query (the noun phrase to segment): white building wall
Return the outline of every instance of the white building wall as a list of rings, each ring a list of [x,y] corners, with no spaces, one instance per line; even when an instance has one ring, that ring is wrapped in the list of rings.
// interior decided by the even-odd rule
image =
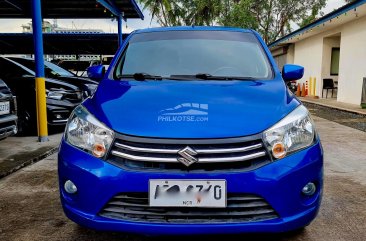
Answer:
[[[294,57],[293,63],[303,66],[305,69],[304,77],[298,83],[305,83],[305,81],[310,79],[310,77],[316,78],[317,82],[316,86],[317,90],[319,90],[319,80],[321,79],[322,71],[322,65],[323,43],[323,36],[317,35],[310,38],[305,39],[296,43],[294,47]],[[321,91],[317,91],[318,94]]]
[[[294,60],[295,48],[293,44],[288,47],[287,56],[287,63],[294,63]]]
[[[355,104],[359,105],[361,102],[361,95],[363,78],[366,77],[366,17],[363,17],[342,26],[342,32],[340,52],[340,70],[338,88],[339,88],[337,101]]]

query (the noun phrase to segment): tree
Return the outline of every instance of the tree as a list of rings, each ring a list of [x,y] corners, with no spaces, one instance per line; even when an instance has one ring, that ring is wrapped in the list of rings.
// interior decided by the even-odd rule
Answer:
[[[154,17],[161,26],[168,26],[191,25],[214,25],[217,19],[220,14],[221,6],[221,0],[179,0],[175,1],[165,0],[138,0],[144,5],[144,9],[148,9],[151,13],[153,19]]]
[[[250,6],[251,14],[255,17],[257,25],[256,29],[262,36],[266,43],[270,43],[292,31],[291,26],[293,24],[297,24],[299,25],[307,21],[315,20],[321,10],[326,4],[326,0],[254,0],[250,1],[246,0]],[[239,27],[246,27],[245,24]],[[240,0],[238,4],[244,0]]]
[[[182,13],[178,13],[178,11],[175,15],[173,9],[174,0],[173,3],[168,0],[140,0],[140,4],[141,2],[144,6],[144,9],[148,9],[151,13],[152,17],[151,21],[154,18],[156,18],[158,23],[162,26],[168,26],[179,25],[176,20],[176,15],[177,17]]]
[[[144,9],[149,9],[152,14],[152,17],[157,19],[158,23],[164,26],[191,25],[213,25],[218,24],[222,25],[248,28],[252,28],[258,31],[262,36],[267,44],[287,34],[292,31],[291,26],[295,24],[302,26],[314,21],[321,14],[321,10],[326,4],[326,0],[230,0],[177,0],[173,1],[165,0],[138,0],[144,5]]]
[[[242,27],[254,29],[258,29],[258,22],[257,22],[255,17],[252,13],[253,0],[242,0],[237,2],[233,1],[226,1],[225,8],[224,6],[224,11],[220,17],[219,19],[219,23],[225,26],[240,27]]]

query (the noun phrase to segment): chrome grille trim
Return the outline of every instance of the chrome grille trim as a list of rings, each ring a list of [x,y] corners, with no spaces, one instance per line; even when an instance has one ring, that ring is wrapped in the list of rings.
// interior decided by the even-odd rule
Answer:
[[[228,153],[243,152],[258,149],[262,147],[262,143],[244,147],[236,148],[232,148],[212,149],[195,149],[195,151],[199,154],[209,154]],[[177,154],[180,149],[165,149],[145,148],[138,147],[122,144],[117,142],[116,141],[115,146],[126,150],[138,152],[154,153],[169,154]]]
[[[205,163],[226,162],[236,162],[249,160],[265,156],[267,152],[261,151],[256,153],[234,157],[223,157],[219,158],[215,157],[211,158],[199,158],[199,162],[201,163]],[[171,163],[178,162],[177,158],[152,157],[140,156],[132,155],[117,151],[113,150],[111,153],[116,156],[134,161],[138,161],[153,162]]]
[[[234,171],[238,170],[245,171],[253,170],[270,163],[272,161],[263,143],[261,134],[242,137],[215,139],[164,139],[128,136],[117,133],[111,149],[106,159],[107,162],[122,168],[130,170],[158,171],[162,170],[167,171],[199,172],[204,171],[208,171],[212,172],[219,171]],[[188,159],[184,154],[189,148],[193,151],[189,153],[196,160],[188,165],[183,161]]]

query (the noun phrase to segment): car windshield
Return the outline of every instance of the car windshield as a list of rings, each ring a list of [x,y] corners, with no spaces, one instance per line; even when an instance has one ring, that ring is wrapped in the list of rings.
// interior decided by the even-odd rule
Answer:
[[[64,69],[59,66],[52,63],[48,62],[45,61],[45,71],[49,73],[50,74],[66,77],[70,77],[74,76],[74,74]]]
[[[71,77],[75,75],[72,73],[52,63],[45,61],[44,60],[45,70],[45,77],[54,78],[59,76],[64,77]],[[9,58],[16,62],[33,71],[35,71],[35,64],[34,60],[30,59],[20,58]]]
[[[155,32],[135,34],[129,41],[127,46],[119,60],[114,73],[114,78],[131,78],[137,74],[138,76],[158,79],[186,77],[200,79],[215,79],[215,77],[235,77],[233,78],[220,78],[220,80],[239,79],[268,79],[272,78],[272,71],[267,57],[259,41],[253,33],[245,32],[221,31],[168,31],[164,32]]]

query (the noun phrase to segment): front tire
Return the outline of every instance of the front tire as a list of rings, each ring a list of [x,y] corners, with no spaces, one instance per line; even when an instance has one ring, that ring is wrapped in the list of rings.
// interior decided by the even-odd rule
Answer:
[[[37,124],[35,116],[35,113],[32,114],[30,111],[26,110],[24,111],[19,111],[18,118],[18,136],[35,135],[37,134]]]

